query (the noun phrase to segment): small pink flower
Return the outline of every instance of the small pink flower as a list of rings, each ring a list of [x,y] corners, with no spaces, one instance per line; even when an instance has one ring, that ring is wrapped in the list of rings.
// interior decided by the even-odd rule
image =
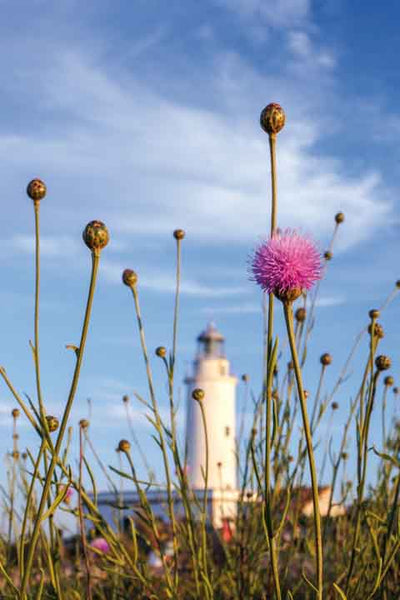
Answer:
[[[69,485],[68,484],[67,488],[63,501],[65,504],[69,505],[74,492],[73,493],[73,488]],[[60,491],[63,492],[64,492],[66,487],[67,486],[63,485],[60,487]]]
[[[294,230],[288,229],[282,232],[278,230],[273,236],[256,249],[251,262],[252,279],[266,292],[275,294],[278,298],[290,300],[298,296],[305,289],[310,289],[317,280],[321,279],[322,271],[321,256],[313,240],[300,234]]]
[[[90,546],[106,554],[110,551],[110,547],[108,543],[105,539],[101,537],[97,537],[91,542]]]

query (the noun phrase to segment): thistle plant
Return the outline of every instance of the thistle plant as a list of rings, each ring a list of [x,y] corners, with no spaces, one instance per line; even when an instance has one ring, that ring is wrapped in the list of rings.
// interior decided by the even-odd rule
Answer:
[[[126,268],[121,279],[131,292],[148,389],[141,395],[131,391],[122,398],[126,419],[125,430],[115,442],[115,465],[106,465],[91,421],[91,406],[78,422],[77,462],[71,459],[74,449],[71,421],[85,349],[101,254],[110,239],[106,226],[98,220],[88,223],[82,238],[91,252],[92,264],[88,296],[79,345],[68,344],[76,364],[63,411],[50,413],[41,380],[40,341],[40,209],[47,205],[46,185],[37,178],[26,189],[35,211],[35,277],[32,351],[36,393],[31,397],[20,393],[3,366],[0,376],[12,401],[10,446],[6,461],[8,487],[0,488],[5,526],[0,536],[0,597],[6,599],[117,600],[123,598],[214,600],[303,600],[389,600],[399,597],[400,577],[397,566],[400,549],[399,509],[400,491],[400,426],[392,403],[398,403],[397,373],[383,347],[391,327],[383,329],[380,316],[400,292],[398,279],[378,309],[371,309],[342,364],[340,353],[332,358],[328,346],[316,349],[310,342],[317,321],[318,295],[329,266],[334,265],[334,244],[346,222],[343,211],[333,217],[334,230],[323,254],[312,239],[294,229],[278,230],[277,137],[286,123],[283,109],[273,102],[262,111],[259,123],[268,137],[271,172],[271,197],[267,239],[256,248],[251,259],[251,276],[264,292],[264,342],[262,384],[259,390],[249,375],[243,375],[242,413],[238,429],[235,454],[239,483],[236,493],[236,513],[219,526],[209,515],[215,499],[211,487],[211,468],[216,465],[221,497],[228,493],[224,486],[223,462],[213,456],[213,432],[206,409],[209,393],[199,387],[189,391],[188,402],[196,403],[204,436],[203,489],[193,489],[177,415],[177,389],[182,251],[191,238],[180,227],[171,232],[175,253],[175,288],[170,341],[158,340],[149,352],[139,300],[141,281],[136,272]],[[130,408],[137,401],[152,429],[156,452],[149,454],[137,434],[138,423]],[[96,469],[102,473],[109,491],[111,516],[107,519],[101,504]],[[66,541],[59,528],[60,513],[67,513],[77,526],[74,538]],[[35,450],[22,446],[20,421],[25,421],[38,436]],[[286,333],[278,345],[274,308],[277,300],[282,306]],[[153,373],[158,369],[164,380],[166,417]],[[359,375],[349,376],[357,353],[365,352]],[[153,466],[158,452],[164,472],[157,477]],[[155,508],[153,493],[163,497],[162,507]],[[307,366],[307,391],[303,383],[303,368]],[[371,472],[372,458],[376,461],[376,476]],[[346,381],[356,385],[348,393]],[[136,492],[131,504],[129,490]]]

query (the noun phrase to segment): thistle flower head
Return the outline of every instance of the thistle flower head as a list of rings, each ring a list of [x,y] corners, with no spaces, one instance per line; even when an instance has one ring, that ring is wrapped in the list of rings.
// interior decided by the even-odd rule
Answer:
[[[97,537],[92,541],[90,545],[91,547],[100,551],[106,554],[110,551],[110,546],[106,539],[102,537]]]
[[[261,288],[268,293],[272,293],[284,302],[290,302],[299,297],[304,289],[310,289],[315,282],[321,278],[322,274],[321,256],[314,242],[309,238],[301,235],[296,231],[288,229],[282,232],[278,230],[273,236],[256,249],[251,264],[252,277]]]

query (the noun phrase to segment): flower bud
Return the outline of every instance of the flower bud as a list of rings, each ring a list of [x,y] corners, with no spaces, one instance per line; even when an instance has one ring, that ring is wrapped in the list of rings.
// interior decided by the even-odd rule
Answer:
[[[45,197],[46,193],[46,186],[42,180],[35,178],[28,183],[27,190],[27,194],[35,203],[38,202]]]
[[[243,382],[248,383],[250,378],[248,374],[243,374],[241,378]]]
[[[107,228],[103,222],[96,220],[89,222],[82,235],[84,241],[88,248],[93,251],[99,251],[107,245],[109,241],[109,233]]]
[[[338,403],[334,401],[333,403],[332,401],[331,407],[333,411],[337,410],[339,408],[339,404]]]
[[[176,229],[173,233],[174,238],[178,241],[179,240],[183,240],[185,236],[185,231],[182,229]]]
[[[262,111],[260,117],[260,123],[261,127],[266,133],[270,135],[274,135],[280,132],[283,128],[285,124],[285,115],[284,111],[281,106],[277,103],[269,103]]]
[[[165,347],[164,346],[160,346],[156,348],[155,353],[157,356],[161,358],[165,358],[167,351]]]
[[[82,419],[79,421],[79,425],[82,430],[84,430],[88,429],[89,425],[89,421],[86,419]]]
[[[326,261],[330,261],[333,257],[333,255],[331,251],[325,251],[323,256]]]
[[[378,338],[378,339],[382,339],[384,336],[384,330],[381,324],[379,323],[375,323],[374,326],[374,336]],[[372,322],[368,327],[368,332],[371,336],[372,326]]]
[[[388,370],[391,366],[391,359],[387,356],[383,355],[379,355],[381,356],[376,357],[375,362],[376,368],[380,371]]]
[[[283,290],[284,291],[275,290],[274,293],[275,297],[285,304],[290,304],[299,298],[302,294],[302,289],[300,288],[289,288],[291,289]]]
[[[386,376],[384,380],[384,385],[388,387],[391,387],[394,383],[394,379],[393,377],[389,375],[390,376]]]
[[[400,289],[400,280],[397,280],[395,285],[396,285],[397,288]]]
[[[321,355],[320,360],[320,361],[323,366],[327,366],[331,364],[332,362],[332,357],[329,353],[325,353]]]
[[[295,319],[299,322],[304,322],[306,318],[307,314],[307,312],[305,308],[304,307],[300,307],[296,310],[295,315]]]
[[[200,388],[197,388],[192,391],[192,398],[197,401],[199,401],[199,402],[203,400],[205,396],[204,390]]]
[[[47,425],[50,433],[52,433],[56,431],[58,429],[59,425],[59,421],[56,417],[48,415],[49,416],[46,416]]]
[[[20,455],[18,451],[14,451],[11,453],[11,457],[15,460],[18,460]]]
[[[129,397],[128,395],[124,395],[122,399],[124,404],[130,403],[129,402]]]
[[[398,387],[395,387],[393,388],[393,392],[396,396],[399,392],[399,388]]]
[[[342,452],[341,457],[343,460],[347,460],[348,458],[348,453],[344,452]]]
[[[129,452],[131,448],[131,445],[129,441],[125,439],[123,439],[119,441],[118,447],[118,451],[123,452]]]
[[[133,287],[137,284],[138,278],[137,273],[134,271],[130,269],[125,269],[122,275],[122,279],[123,283],[129,287]]]
[[[20,412],[18,408],[14,408],[11,413],[13,418],[16,419],[20,416]]]
[[[344,222],[345,218],[344,213],[342,212],[340,212],[335,215],[335,221],[338,225]]]
[[[378,319],[380,315],[380,313],[378,309],[371,309],[369,312],[369,317],[372,319]]]

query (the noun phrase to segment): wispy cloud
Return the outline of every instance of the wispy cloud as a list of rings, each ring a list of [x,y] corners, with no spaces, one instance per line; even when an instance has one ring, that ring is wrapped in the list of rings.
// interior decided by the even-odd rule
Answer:
[[[200,297],[221,297],[241,295],[248,293],[248,290],[242,286],[211,286],[196,280],[183,278],[180,288],[181,293],[189,296]],[[173,276],[169,276],[164,273],[152,269],[151,275],[140,275],[140,287],[149,290],[161,293],[174,293],[176,289],[176,280]],[[122,266],[105,260],[102,264],[102,269],[107,282],[115,284],[121,284],[121,277],[123,270]]]

